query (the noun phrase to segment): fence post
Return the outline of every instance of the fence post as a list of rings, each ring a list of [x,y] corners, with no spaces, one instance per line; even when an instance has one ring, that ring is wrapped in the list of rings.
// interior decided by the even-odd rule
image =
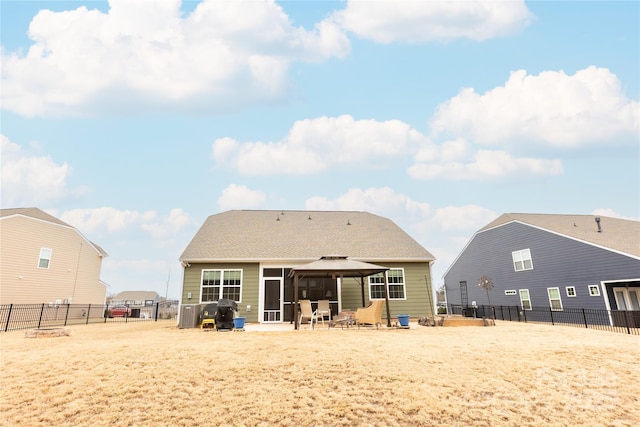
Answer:
[[[13,302],[9,307],[9,313],[8,311],[7,321],[5,327],[5,332],[9,331],[8,330],[9,323],[12,311],[13,306]]]
[[[109,305],[107,303],[105,307],[104,305],[104,314],[103,312],[104,319],[104,323],[108,322],[107,321],[109,309]]]
[[[39,316],[38,326],[37,328],[39,329],[41,325],[41,322],[44,309],[45,305],[44,302],[41,307],[40,318]]]
[[[90,316],[91,304],[89,304],[88,307],[87,313],[87,317],[86,324],[90,323],[89,322]]]
[[[522,311],[525,323],[527,323],[526,312],[526,311],[523,307]]]
[[[157,322],[158,321],[159,307],[159,302],[156,302],[155,317],[155,319],[153,319]]]
[[[623,311],[623,316],[625,320],[625,324],[627,331],[628,334],[632,334],[631,333],[628,320],[628,313],[627,311]]]
[[[586,317],[585,310],[586,309],[582,308],[583,320],[584,320],[585,328],[589,329],[588,328],[588,325]]]
[[[551,307],[549,308],[551,321],[552,325],[555,325],[553,315],[553,311]]]
[[[66,327],[67,325],[68,317],[70,306],[70,304],[67,304],[67,308],[65,316],[64,326]]]

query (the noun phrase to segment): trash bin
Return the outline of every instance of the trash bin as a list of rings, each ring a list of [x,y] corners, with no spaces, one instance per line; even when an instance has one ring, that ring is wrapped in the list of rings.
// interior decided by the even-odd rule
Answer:
[[[234,328],[239,329],[243,329],[244,327],[246,317],[237,317],[233,319],[234,324]]]
[[[400,314],[402,315],[397,315],[398,320],[401,327],[405,327],[409,326],[409,323],[410,315],[404,314]]]

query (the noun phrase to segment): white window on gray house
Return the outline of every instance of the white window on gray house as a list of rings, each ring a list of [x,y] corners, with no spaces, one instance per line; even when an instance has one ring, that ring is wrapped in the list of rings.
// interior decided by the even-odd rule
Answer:
[[[576,297],[576,290],[574,286],[567,286],[566,289],[566,295],[569,297]]]
[[[41,248],[40,251],[39,259],[38,264],[38,268],[48,269],[49,267],[50,262],[51,258],[52,250],[48,248]]]
[[[532,309],[530,297],[528,289],[523,289],[519,290],[521,305],[524,310],[530,310]]]
[[[233,300],[237,302],[241,302],[242,278],[242,270],[202,270],[201,291],[201,302],[216,302],[220,299],[224,298]]]
[[[524,249],[512,252],[512,257],[515,271],[531,270],[533,267],[532,259],[530,249]]]
[[[600,296],[600,289],[598,285],[589,285],[589,292],[590,296]]]
[[[405,299],[405,292],[404,269],[391,269],[387,271],[387,279],[389,295],[389,299],[400,300]],[[384,277],[382,272],[369,277],[369,294],[371,300],[378,299],[385,299],[384,282]]]
[[[553,311],[561,311],[563,310],[560,292],[558,287],[553,287],[555,288],[547,288],[549,298],[550,306]]]

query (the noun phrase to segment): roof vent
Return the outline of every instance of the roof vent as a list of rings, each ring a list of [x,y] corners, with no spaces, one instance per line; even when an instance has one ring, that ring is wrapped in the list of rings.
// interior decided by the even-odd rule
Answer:
[[[598,231],[598,233],[600,233],[602,232],[601,223],[600,225],[601,219],[600,217],[595,217],[595,221],[597,225]]]

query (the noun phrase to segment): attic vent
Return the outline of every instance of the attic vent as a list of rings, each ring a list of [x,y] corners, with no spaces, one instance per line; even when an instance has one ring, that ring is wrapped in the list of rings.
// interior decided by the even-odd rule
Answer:
[[[597,225],[598,233],[600,233],[602,232],[601,223],[600,225],[601,219],[600,217],[595,217],[595,221]]]

